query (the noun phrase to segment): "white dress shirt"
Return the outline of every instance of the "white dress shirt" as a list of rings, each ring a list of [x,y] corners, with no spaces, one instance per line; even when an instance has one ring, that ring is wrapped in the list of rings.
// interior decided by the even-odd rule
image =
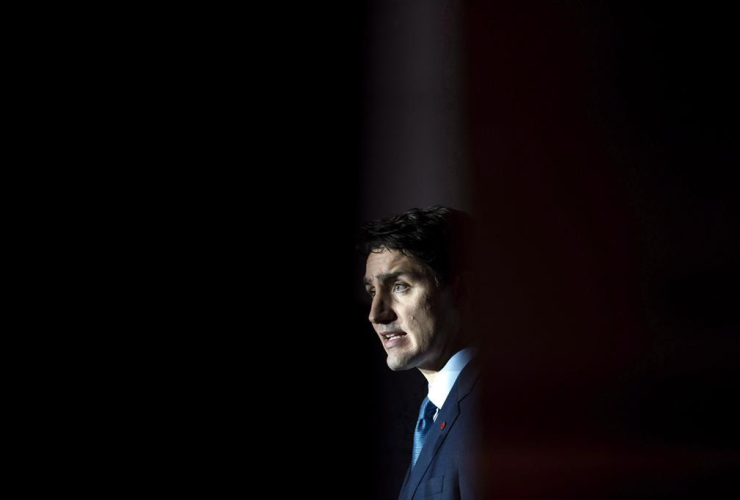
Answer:
[[[445,365],[436,375],[433,383],[428,385],[428,399],[438,408],[433,418],[436,421],[439,410],[443,405],[449,394],[457,378],[463,369],[477,353],[477,349],[473,347],[468,347],[459,351],[452,356]]]

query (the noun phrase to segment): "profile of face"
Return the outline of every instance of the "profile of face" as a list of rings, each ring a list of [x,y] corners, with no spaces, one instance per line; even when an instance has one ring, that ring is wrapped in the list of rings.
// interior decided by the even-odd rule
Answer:
[[[387,365],[394,371],[417,368],[423,371],[439,371],[456,350],[458,317],[451,291],[446,287],[440,287],[436,284],[432,271],[422,263],[398,251],[384,249],[369,254],[366,264],[365,287],[372,300],[369,318],[387,354]]]

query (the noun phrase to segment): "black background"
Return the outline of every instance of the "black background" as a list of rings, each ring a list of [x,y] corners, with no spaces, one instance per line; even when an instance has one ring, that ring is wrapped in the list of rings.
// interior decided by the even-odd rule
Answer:
[[[519,2],[512,4],[470,1],[464,7],[466,134],[475,186],[473,203],[483,232],[479,254],[493,350],[488,435],[492,498],[725,498],[737,469],[738,320],[737,309],[738,203],[731,180],[737,159],[737,80],[733,68],[738,40],[727,8],[711,2],[693,8],[640,2]],[[136,174],[133,183],[149,200],[133,225],[137,300],[126,304],[126,322],[154,327],[134,348],[145,359],[133,389],[121,389],[140,448],[132,451],[164,483],[205,491],[264,488],[276,496],[393,498],[405,473],[409,427],[424,388],[418,373],[389,373],[356,293],[361,278],[352,244],[358,222],[367,62],[365,34],[375,3],[361,2],[339,7],[292,7],[240,17],[217,12],[194,25],[160,22],[156,47],[138,50],[152,69],[135,68],[153,82],[131,126],[151,139],[127,149],[132,165],[142,158],[156,167]]]

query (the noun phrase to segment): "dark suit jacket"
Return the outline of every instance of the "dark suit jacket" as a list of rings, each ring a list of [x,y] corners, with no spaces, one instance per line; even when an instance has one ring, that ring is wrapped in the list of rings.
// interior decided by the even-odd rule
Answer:
[[[446,500],[459,499],[464,500],[482,498],[476,483],[477,455],[476,443],[480,441],[479,413],[481,389],[479,355],[462,370],[442,407],[429,433],[416,465],[413,469],[409,468],[399,496],[399,500],[423,499]]]

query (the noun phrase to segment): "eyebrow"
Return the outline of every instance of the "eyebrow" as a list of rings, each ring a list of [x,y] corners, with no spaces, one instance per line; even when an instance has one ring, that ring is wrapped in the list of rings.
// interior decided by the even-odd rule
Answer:
[[[376,275],[376,277],[379,281],[383,282],[395,279],[401,276],[408,275],[413,277],[418,275],[418,273],[411,271],[395,271],[397,272],[383,273]],[[371,285],[372,281],[368,277],[364,277],[363,280],[364,285]]]

